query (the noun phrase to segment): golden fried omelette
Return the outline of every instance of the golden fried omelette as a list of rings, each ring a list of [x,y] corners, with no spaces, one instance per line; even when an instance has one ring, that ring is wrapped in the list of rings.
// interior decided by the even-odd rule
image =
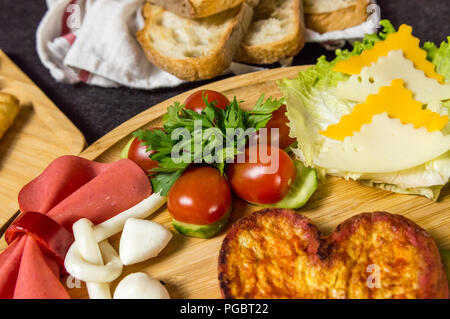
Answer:
[[[413,222],[405,217],[384,212],[365,213],[357,215],[340,224],[332,234],[325,237],[309,219],[291,210],[281,209],[264,209],[241,219],[233,225],[223,241],[219,257],[219,279],[221,291],[224,298],[394,298],[449,298],[449,293],[446,275],[437,246],[429,234]]]

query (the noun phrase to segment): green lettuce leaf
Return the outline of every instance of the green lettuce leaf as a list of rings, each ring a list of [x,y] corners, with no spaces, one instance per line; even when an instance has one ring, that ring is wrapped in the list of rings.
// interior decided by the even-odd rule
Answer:
[[[318,132],[324,130],[330,125],[337,123],[342,116],[351,112],[355,104],[354,102],[340,99],[328,90],[322,90],[308,84],[300,74],[298,79],[281,79],[278,84],[283,93],[286,100],[287,114],[289,121],[291,136],[297,139],[299,149],[295,150],[296,154],[307,166],[311,166],[314,157],[318,155],[325,141],[325,137]]]
[[[358,178],[365,184],[379,188],[405,194],[416,194],[424,196],[430,199],[436,200],[439,196],[442,187],[449,181],[450,175],[450,151],[435,159],[417,167],[397,172],[391,173],[364,174]]]
[[[447,42],[443,41],[438,49],[435,44],[431,42],[426,42],[423,47],[427,52],[427,59],[436,65],[436,71],[440,74],[444,76],[446,82],[450,82],[450,36],[447,37]]]
[[[340,61],[346,60],[353,56],[360,55],[365,49],[369,49],[373,47],[375,43],[386,39],[388,34],[396,32],[396,30],[388,20],[383,20],[379,23],[383,29],[378,33],[366,35],[362,41],[363,42],[358,41],[354,42],[352,50],[345,49],[343,50],[340,49],[336,50],[336,58],[331,61],[327,61],[325,56],[319,57],[316,65],[311,67],[305,71],[300,73],[299,75],[307,86],[314,87],[321,90],[336,86],[340,81],[345,80],[349,77],[348,75],[338,72],[332,70],[335,64]]]

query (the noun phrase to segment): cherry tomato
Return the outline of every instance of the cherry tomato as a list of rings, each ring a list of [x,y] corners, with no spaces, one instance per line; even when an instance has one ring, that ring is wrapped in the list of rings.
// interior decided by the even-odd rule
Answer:
[[[186,109],[192,110],[200,114],[206,106],[203,100],[203,94],[207,98],[208,103],[215,103],[215,107],[222,109],[226,109],[230,102],[224,95],[216,91],[210,90],[199,90],[187,98],[184,104]]]
[[[272,204],[280,201],[287,195],[296,177],[296,169],[292,160],[286,152],[278,148],[267,146],[250,146],[245,151],[245,163],[233,163],[228,165],[226,173],[231,185],[233,192],[239,197],[249,202],[259,204]],[[263,157],[259,154],[267,154],[267,160]],[[249,154],[256,154],[253,157]],[[278,160],[275,159],[278,154]]]
[[[147,146],[143,145],[141,141],[136,138],[135,137],[130,146],[128,153],[128,159],[132,160],[138,164],[141,168],[147,172],[154,168],[158,166],[158,162],[151,159],[150,156],[156,152],[152,150],[147,153]],[[150,130],[152,131],[156,129],[163,129],[161,128],[151,128]]]
[[[217,169],[206,166],[195,166],[185,171],[182,176],[178,178],[171,188],[168,194],[168,209],[172,217],[178,221],[191,224],[202,225],[208,225],[217,221],[231,211],[232,194],[228,183],[226,179]]]
[[[286,106],[282,105],[280,108],[273,112],[272,117],[269,121],[265,127],[267,128],[267,144],[261,140],[261,142],[267,145],[271,145],[272,139],[275,143],[278,139],[278,148],[284,149],[288,147],[293,144],[296,140],[293,138],[289,137],[289,133],[290,129],[287,124],[289,121],[286,115]],[[259,135],[258,131],[256,134],[250,137],[250,141],[255,144],[259,141]],[[272,136],[271,128],[279,128],[279,133]]]

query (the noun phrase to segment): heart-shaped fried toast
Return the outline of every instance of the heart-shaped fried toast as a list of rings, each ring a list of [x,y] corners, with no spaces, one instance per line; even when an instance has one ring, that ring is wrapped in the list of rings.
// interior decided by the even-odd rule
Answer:
[[[325,237],[309,219],[291,210],[279,209],[264,209],[243,218],[234,224],[227,234],[222,244],[218,265],[220,286],[224,298],[448,298],[449,292],[446,276],[437,245],[428,233],[410,220],[402,216],[383,212],[365,213],[354,216],[339,225],[333,233]]]

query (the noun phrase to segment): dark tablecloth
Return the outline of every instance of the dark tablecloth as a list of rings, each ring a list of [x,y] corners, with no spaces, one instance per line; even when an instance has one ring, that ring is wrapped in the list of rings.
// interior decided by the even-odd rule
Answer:
[[[35,47],[35,31],[46,10],[46,2],[42,0],[0,0],[0,48],[40,87],[83,133],[88,143],[92,143],[118,125],[151,106],[171,97],[198,86],[226,77],[222,76],[213,80],[184,84],[175,88],[165,88],[148,91],[123,88],[107,89],[82,84],[72,85],[57,83],[50,75],[38,59]],[[389,19],[397,27],[404,22],[413,26],[415,35],[425,41],[442,42],[450,32],[450,0],[378,0],[383,18]],[[331,58],[333,54],[323,49],[319,44],[307,44],[294,60],[294,65],[309,64],[314,63],[320,55],[324,54]]]

